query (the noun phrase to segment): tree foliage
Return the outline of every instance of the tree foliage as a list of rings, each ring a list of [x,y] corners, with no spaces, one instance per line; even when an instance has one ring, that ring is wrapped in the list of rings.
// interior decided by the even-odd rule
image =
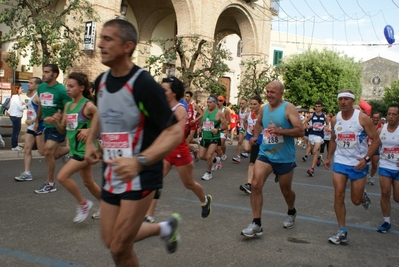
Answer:
[[[252,58],[242,62],[241,63],[242,70],[241,75],[241,79],[240,83],[238,87],[238,98],[243,98],[249,99],[255,95],[260,95],[262,99],[266,99],[264,95],[266,86],[270,82],[279,79],[278,69],[272,66],[265,66],[262,59]]]
[[[204,89],[215,94],[225,94],[225,88],[219,83],[218,79],[222,77],[225,73],[231,71],[224,61],[232,59],[231,54],[228,50],[224,48],[222,43],[217,44],[195,36],[186,37],[176,36],[176,37],[165,39],[156,38],[149,41],[150,44],[153,43],[159,44],[163,52],[160,56],[152,55],[146,61],[146,66],[152,75],[159,76],[162,74],[162,64],[172,65],[178,58],[181,64],[176,66],[177,74],[183,81],[187,90],[193,86],[199,89]]]
[[[376,112],[376,111],[382,114],[382,116],[386,116],[387,111],[388,107],[388,105],[382,100],[370,100],[366,102],[372,107],[372,112]]]
[[[391,82],[391,87],[385,87],[384,90],[383,102],[388,106],[385,107],[387,107],[391,104],[399,104],[399,80],[396,80]],[[386,110],[385,111],[386,113]]]
[[[281,65],[283,78],[286,88],[285,99],[296,105],[308,108],[313,106],[316,101],[321,100],[326,111],[334,112],[338,111],[337,94],[340,90],[349,89],[353,91],[357,100],[361,99],[360,98],[362,88],[360,79],[362,74],[362,67],[360,63],[354,61],[354,59],[342,54],[329,50],[325,49],[321,51],[315,50],[308,50],[302,54],[292,56],[285,60]]]
[[[60,69],[65,72],[68,68],[72,67],[73,62],[83,55],[80,46],[83,40],[84,25],[83,20],[96,20],[96,14],[90,3],[86,0],[72,0],[66,1],[66,7],[62,10],[57,12],[55,4],[58,1],[42,0],[6,0],[0,2],[5,6],[4,10],[0,11],[0,23],[3,23],[9,27],[9,31],[3,35],[2,42],[15,42],[9,52],[11,55],[4,59],[15,69],[19,63],[19,58],[18,54],[24,57],[30,57],[29,62],[29,66],[40,66],[47,63],[53,63],[59,65]],[[66,17],[73,14],[73,23],[68,23]]]

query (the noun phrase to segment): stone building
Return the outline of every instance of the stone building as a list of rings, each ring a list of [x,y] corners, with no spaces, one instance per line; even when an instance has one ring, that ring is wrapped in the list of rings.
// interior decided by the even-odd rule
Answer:
[[[363,68],[363,74],[361,82],[362,84],[362,98],[367,101],[368,100],[375,100],[382,99],[384,92],[384,87],[390,87],[392,81],[399,79],[399,63],[380,57],[376,57],[369,60],[362,62]]]
[[[271,2],[276,3],[280,0],[266,0],[262,1],[252,0],[147,0],[117,0],[113,1],[97,0],[89,0],[99,15],[100,21],[96,22],[94,50],[85,50],[85,56],[75,65],[73,70],[87,73],[92,81],[100,73],[107,68],[100,63],[100,54],[97,45],[102,24],[106,21],[122,15],[137,28],[139,36],[139,41],[132,60],[140,66],[144,65],[147,58],[152,54],[162,53],[161,48],[148,45],[147,41],[155,37],[169,38],[177,35],[187,37],[195,35],[209,41],[218,41],[227,36],[233,34],[238,35],[242,43],[242,51],[241,56],[243,60],[253,57],[264,58],[266,63],[269,56],[269,46],[272,16],[276,14],[276,8],[270,8]],[[59,8],[68,4],[68,0],[59,0],[53,5]],[[41,76],[41,68],[33,68],[33,75]],[[73,24],[73,13],[66,21]],[[2,48],[2,51],[7,51],[7,45]],[[23,69],[17,69],[18,73]]]

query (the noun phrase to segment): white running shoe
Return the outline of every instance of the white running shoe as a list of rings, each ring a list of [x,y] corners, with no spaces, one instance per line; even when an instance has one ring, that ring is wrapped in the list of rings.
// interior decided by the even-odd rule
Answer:
[[[92,219],[100,219],[101,217],[101,207],[99,210],[92,215]]]
[[[207,181],[211,179],[212,179],[212,174],[207,172],[204,172],[206,173],[202,176],[202,180],[206,180]]]
[[[18,146],[15,147],[10,150],[20,152],[24,149],[22,147]]]
[[[227,159],[227,155],[225,154],[224,153],[221,157],[221,160],[225,161]]]
[[[89,212],[93,205],[93,202],[89,200],[86,200],[86,205],[77,205],[77,212],[75,217],[73,220],[73,222],[78,223],[83,222],[88,216]]]

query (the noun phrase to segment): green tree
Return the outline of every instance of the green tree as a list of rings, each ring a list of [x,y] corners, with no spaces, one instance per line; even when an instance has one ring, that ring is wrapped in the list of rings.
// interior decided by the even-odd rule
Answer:
[[[241,63],[242,70],[241,75],[241,79],[240,83],[238,87],[238,98],[243,98],[249,99],[255,95],[260,95],[265,100],[265,94],[264,96],[266,85],[270,82],[279,79],[278,69],[272,66],[265,66],[262,59],[252,58],[242,62]]]
[[[378,111],[379,112],[383,115],[381,116],[386,116],[388,105],[382,100],[371,100],[366,102],[368,102],[372,108],[372,112]]]
[[[17,53],[23,57],[30,57],[29,62],[29,66],[40,66],[47,63],[53,63],[59,65],[60,69],[65,72],[72,66],[73,62],[83,55],[80,45],[83,41],[84,24],[83,20],[96,20],[96,14],[90,3],[86,0],[72,0],[66,1],[66,5],[64,9],[60,11],[56,10],[56,6],[57,1],[43,0],[6,0],[1,2],[5,7],[0,13],[0,23],[3,23],[9,27],[9,31],[3,35],[2,42],[15,42],[9,51],[10,55],[4,59],[14,69],[18,66],[19,60]],[[68,23],[67,16],[73,14],[74,23]]]
[[[353,91],[358,101],[360,99],[361,91],[361,83],[360,79],[363,71],[361,64],[348,56],[329,50],[325,49],[321,51],[315,50],[308,50],[302,54],[298,55],[294,55],[284,60],[281,66],[284,83],[286,88],[285,99],[295,104],[304,107],[312,107],[317,100],[322,100],[325,111],[338,112],[337,94],[340,90],[349,89]]]
[[[176,37],[165,39],[156,38],[149,41],[149,43],[157,43],[162,49],[163,53],[159,56],[151,55],[146,61],[146,66],[152,75],[157,76],[162,75],[162,66],[165,64],[170,66],[178,58],[181,64],[175,67],[178,74],[187,89],[193,86],[199,89],[204,89],[215,94],[225,94],[225,88],[219,83],[218,79],[222,77],[225,73],[231,71],[225,62],[232,59],[229,51],[223,47],[223,43],[216,44],[200,38],[197,36],[186,37],[176,36]]]
[[[383,102],[386,104],[386,108],[391,104],[395,103],[399,103],[399,80],[396,80],[391,82],[391,87],[385,87],[384,90]],[[386,114],[386,109],[385,112]]]

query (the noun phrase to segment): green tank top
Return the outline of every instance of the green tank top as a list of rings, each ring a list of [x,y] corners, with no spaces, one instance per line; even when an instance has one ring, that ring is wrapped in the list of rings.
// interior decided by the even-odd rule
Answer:
[[[221,122],[216,120],[216,115],[219,110],[217,107],[212,113],[208,113],[208,109],[205,110],[203,118],[202,133],[202,138],[206,140],[209,140],[220,139],[220,133],[213,134],[211,130],[215,128],[218,129],[220,126]]]
[[[66,123],[67,137],[69,142],[70,150],[69,154],[77,156],[83,159],[85,150],[85,143],[81,142],[77,140],[77,136],[79,132],[78,129],[86,129],[90,128],[91,119],[87,118],[83,113],[84,108],[87,102],[91,101],[86,98],[82,98],[76,106],[72,110],[71,108],[72,102],[67,103],[66,108]]]

